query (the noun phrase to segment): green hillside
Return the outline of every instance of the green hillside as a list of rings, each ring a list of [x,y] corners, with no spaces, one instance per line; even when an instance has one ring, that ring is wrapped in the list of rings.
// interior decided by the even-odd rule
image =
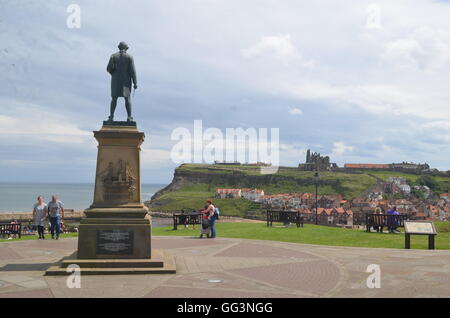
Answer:
[[[197,164],[183,164],[176,169],[173,182],[165,189],[156,194],[154,198],[148,204],[152,211],[172,212],[184,209],[198,209],[204,206],[206,199],[213,198],[217,188],[259,188],[264,190],[266,194],[273,194],[295,192],[305,192],[314,193],[315,189],[314,172],[303,171],[290,167],[281,167],[276,174],[268,175],[261,175],[259,167],[251,165],[219,165]],[[404,176],[410,184],[417,184],[421,177],[420,175],[387,171],[356,171],[351,173],[345,172],[320,172],[318,194],[340,194],[350,201],[362,194],[376,184],[378,178],[384,180],[392,176]],[[227,215],[244,216],[246,211],[259,209],[259,204],[242,199],[215,199],[216,203],[221,209],[222,213]],[[429,177],[435,183],[437,192],[444,192],[450,188],[450,178],[441,176]]]

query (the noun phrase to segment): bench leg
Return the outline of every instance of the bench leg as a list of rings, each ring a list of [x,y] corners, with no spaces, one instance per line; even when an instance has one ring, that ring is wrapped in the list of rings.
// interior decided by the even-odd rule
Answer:
[[[173,230],[177,230],[177,223],[175,219],[174,222]]]

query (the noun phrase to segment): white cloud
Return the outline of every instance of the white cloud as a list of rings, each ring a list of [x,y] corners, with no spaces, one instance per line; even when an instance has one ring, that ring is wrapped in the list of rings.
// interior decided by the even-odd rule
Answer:
[[[334,142],[333,145],[332,156],[341,156],[345,154],[354,150],[354,147],[352,146],[347,145],[343,142],[341,141],[339,142]]]
[[[25,136],[29,143],[46,141],[58,143],[79,144],[83,144],[87,143],[89,145],[93,142],[92,133],[81,129],[68,118],[57,112],[51,112],[42,107],[34,104],[15,101],[10,101],[0,100],[0,104],[7,106],[0,110],[0,139],[5,140],[13,140],[19,136],[22,140]]]
[[[303,115],[303,111],[300,108],[296,107],[290,107],[288,111],[290,113],[288,114],[295,115]]]
[[[141,161],[142,165],[157,167],[166,167],[171,165],[172,164],[171,159],[171,153],[169,150],[149,148],[151,146],[147,146],[143,145],[142,148],[141,157]]]
[[[298,52],[296,48],[293,44],[291,40],[291,36],[288,34],[282,35],[264,36],[254,45],[248,48],[241,50],[241,55],[245,58],[252,58],[261,56],[267,54],[271,54],[276,55],[282,57],[292,57],[297,56]]]
[[[450,58],[450,35],[445,31],[440,29],[427,26],[420,26],[413,30],[410,34],[405,37],[395,39],[384,44],[384,50],[381,56],[385,60],[392,63],[397,67],[410,67],[422,70],[430,69],[437,70],[446,64]]]
[[[296,47],[293,43],[290,34],[285,34],[283,35],[277,35],[265,36],[261,37],[259,41],[255,44],[249,48],[241,49],[241,56],[247,59],[250,59],[267,56],[273,56],[284,60],[289,59],[294,59],[300,61],[301,66],[311,68],[315,66],[315,62],[312,60],[307,60],[301,55]]]

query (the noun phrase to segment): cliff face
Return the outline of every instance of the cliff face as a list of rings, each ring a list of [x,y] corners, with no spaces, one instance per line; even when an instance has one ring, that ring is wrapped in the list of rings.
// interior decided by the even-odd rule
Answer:
[[[170,184],[153,195],[150,202],[155,200],[165,193],[178,190],[184,186],[201,183],[223,187],[248,188],[263,188],[268,185],[274,185],[286,182],[294,183],[300,186],[310,186],[315,184],[315,180],[312,178],[308,178],[300,179],[298,178],[274,174],[270,175],[251,175],[238,171],[223,173],[214,169],[208,170],[201,172],[197,171],[193,171],[177,168],[175,171],[173,179]],[[328,185],[336,187],[340,185],[340,181],[338,179],[334,180],[320,180],[319,185]]]

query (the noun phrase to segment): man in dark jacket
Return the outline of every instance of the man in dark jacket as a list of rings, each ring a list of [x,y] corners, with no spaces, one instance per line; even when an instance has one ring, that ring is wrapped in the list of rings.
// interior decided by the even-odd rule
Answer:
[[[107,66],[107,71],[112,75],[111,84],[111,93],[112,99],[111,103],[109,121],[114,121],[114,114],[117,104],[118,97],[124,97],[128,117],[126,121],[133,121],[132,113],[131,92],[132,82],[134,85],[134,89],[137,89],[137,84],[135,67],[133,57],[127,53],[128,45],[124,42],[120,42],[118,47],[120,51],[112,55]]]

